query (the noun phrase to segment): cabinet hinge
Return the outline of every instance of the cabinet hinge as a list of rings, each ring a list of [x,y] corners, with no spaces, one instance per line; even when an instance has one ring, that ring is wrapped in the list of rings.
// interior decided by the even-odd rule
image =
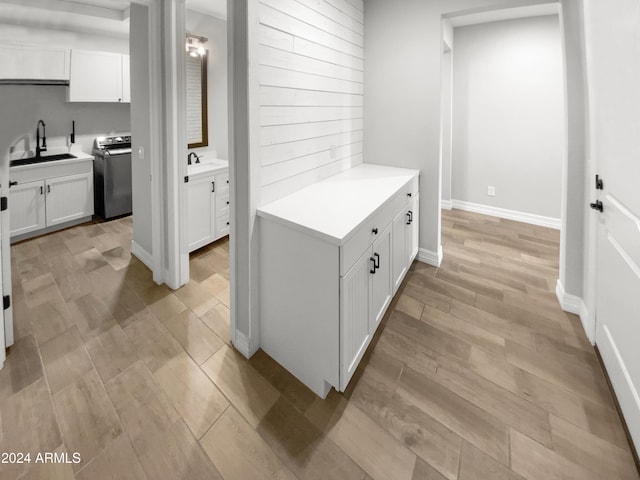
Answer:
[[[6,197],[1,197],[0,200],[0,211],[4,211],[7,210],[8,206],[8,198]]]
[[[5,295],[7,296],[3,296],[3,310],[6,310],[10,308],[11,304],[11,300],[9,295]]]

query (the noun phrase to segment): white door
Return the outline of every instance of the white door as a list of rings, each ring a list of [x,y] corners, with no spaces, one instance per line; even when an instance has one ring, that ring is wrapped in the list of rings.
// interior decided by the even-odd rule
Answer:
[[[593,189],[589,192],[592,199],[597,198],[603,203],[603,213],[593,212],[598,221],[597,266],[596,342],[599,348],[635,445],[640,447],[640,347],[640,160],[640,89],[637,82],[640,77],[640,3],[636,0],[619,0],[612,2],[585,1],[585,12],[590,104],[592,109],[591,130],[593,153],[604,187],[602,191]]]
[[[188,234],[188,248],[189,252],[201,247],[213,241],[215,232],[215,178],[211,176],[190,181],[187,188]]]
[[[8,258],[9,242],[8,236],[5,231],[6,227],[2,225],[6,224],[5,219],[7,214],[6,210],[0,213],[0,298],[3,298],[5,294],[4,281],[10,279],[9,265],[5,264]],[[6,353],[5,348],[7,345],[5,337],[5,329],[8,329],[11,336],[11,343],[13,343],[13,328],[10,316],[12,311],[2,308],[0,316],[0,369],[4,366],[4,362],[6,358]],[[0,185],[0,193],[2,193],[2,185]],[[4,277],[8,275],[8,279]]]
[[[122,102],[122,55],[117,53],[85,51],[73,49],[71,55],[69,102]]]
[[[371,274],[370,279],[370,308],[369,327],[370,335],[374,334],[392,298],[392,290],[393,292],[391,261],[391,227],[387,227],[379,236],[374,243],[372,247],[372,257],[375,263],[374,269],[375,273]]]
[[[46,227],[44,181],[37,181],[35,182],[20,183],[11,187],[9,195],[10,227],[11,236],[15,236],[25,234]]]
[[[46,226],[51,226],[76,220],[93,215],[94,211],[93,198],[93,176],[91,172],[86,173],[55,178],[46,180]]]
[[[344,391],[349,381],[353,375],[368,345],[370,336],[369,320],[370,294],[369,286],[371,273],[373,269],[373,261],[371,261],[371,249],[368,249],[352,267],[346,275],[340,278],[340,358],[340,391]]]

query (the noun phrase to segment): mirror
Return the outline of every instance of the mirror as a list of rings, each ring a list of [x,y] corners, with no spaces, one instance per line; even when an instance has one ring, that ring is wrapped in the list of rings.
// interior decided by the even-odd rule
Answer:
[[[198,55],[194,56],[188,53],[186,56],[186,87],[187,99],[186,103],[187,117],[187,129],[188,148],[192,148],[208,146],[208,122],[207,99],[207,52],[202,55]]]

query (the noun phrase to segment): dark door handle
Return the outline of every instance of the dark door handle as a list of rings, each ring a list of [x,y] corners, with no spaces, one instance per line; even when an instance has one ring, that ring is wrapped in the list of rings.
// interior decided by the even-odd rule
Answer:
[[[212,193],[216,192],[215,191],[215,181],[210,182],[212,183]]]
[[[377,259],[374,262],[376,270],[380,268],[380,258],[379,254],[375,253],[374,252],[374,257]]]
[[[51,188],[50,185],[47,185],[47,193],[50,193],[51,192]]]
[[[378,234],[378,228],[373,228],[372,231],[373,234],[376,235]]]
[[[373,262],[373,266],[371,270],[370,271],[371,274],[375,274],[376,272],[377,267],[375,258],[374,257],[370,257],[370,261]]]
[[[43,186],[40,186],[40,194],[43,195],[44,193],[44,191]]]
[[[603,212],[603,203],[599,200],[598,200],[594,203],[590,203],[590,206],[591,208],[600,212]]]
[[[412,197],[412,193],[407,193],[407,197]]]
[[[412,214],[410,211],[406,213],[407,219],[407,220],[406,224],[409,225],[412,223]]]
[[[16,181],[10,181],[9,184],[9,188],[13,186],[17,186],[18,184],[18,182]]]

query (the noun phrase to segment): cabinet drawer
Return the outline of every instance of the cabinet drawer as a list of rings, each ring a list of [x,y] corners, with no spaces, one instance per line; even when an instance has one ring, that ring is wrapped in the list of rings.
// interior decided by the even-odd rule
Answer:
[[[394,214],[393,208],[394,208],[393,202],[386,202],[379,211],[367,218],[356,230],[352,237],[341,247],[340,266],[340,274],[344,275],[358,259],[362,254],[378,237],[387,227],[392,222]]]
[[[219,238],[229,233],[230,225],[230,217],[227,213],[226,215],[221,215],[216,218],[216,237]]]
[[[222,174],[217,174],[215,178],[216,180],[216,190],[220,193],[228,192],[229,190],[229,177],[228,173],[220,173]]]

